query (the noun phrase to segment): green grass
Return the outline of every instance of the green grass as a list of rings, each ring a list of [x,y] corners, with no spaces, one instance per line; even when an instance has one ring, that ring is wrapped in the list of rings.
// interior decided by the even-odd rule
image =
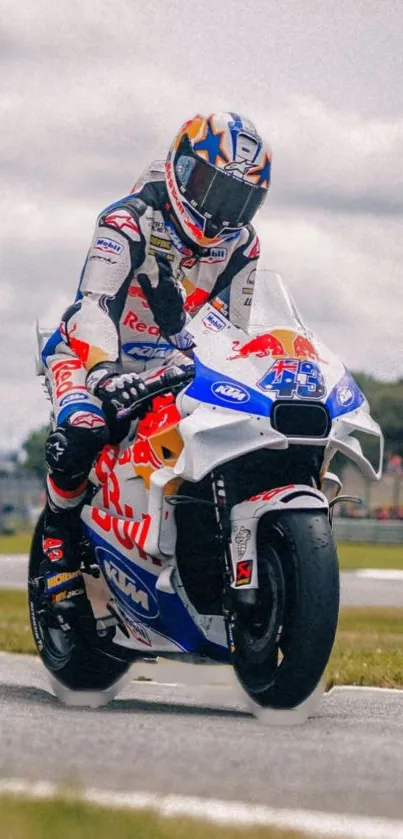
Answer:
[[[359,543],[338,543],[338,552],[341,569],[346,570],[365,568],[376,568],[403,569],[403,545],[382,545]],[[0,536],[0,555],[25,554],[29,552],[32,534],[28,533],[19,533],[11,536]]]
[[[339,625],[334,648],[326,673],[326,686],[349,684],[373,686],[403,689],[403,609],[396,608],[362,607],[349,607],[341,610]]]
[[[371,607],[365,608],[352,607],[342,609],[335,646],[326,673],[326,687],[345,684],[403,688],[403,609],[393,608],[388,609]],[[0,591],[0,650],[16,653],[25,653],[32,654],[36,652],[30,629],[26,594],[20,591]]]
[[[27,554],[29,551],[32,538],[32,533],[27,533],[18,533],[11,535],[0,535],[0,554],[8,555],[9,554]]]
[[[338,543],[338,553],[341,569],[346,570],[365,568],[390,569],[398,569],[403,570],[403,545],[365,544],[367,543]]]
[[[94,807],[83,802],[63,799],[37,802],[18,799],[10,796],[0,797],[1,824],[0,835],[6,839],[83,839],[109,839],[113,836],[123,839],[180,839],[229,839],[302,839],[303,834],[292,831],[284,831],[273,828],[225,828],[199,820],[166,818],[147,812],[133,812]]]
[[[27,597],[26,593],[22,591],[14,591],[0,590],[0,649],[12,653],[27,653],[32,654],[36,653],[36,649],[32,637],[29,619]]]

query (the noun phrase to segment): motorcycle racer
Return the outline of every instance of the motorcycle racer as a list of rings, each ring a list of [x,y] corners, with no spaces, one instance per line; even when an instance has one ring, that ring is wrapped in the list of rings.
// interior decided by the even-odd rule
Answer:
[[[80,535],[80,511],[86,495],[89,471],[106,442],[119,443],[128,431],[115,420],[119,411],[144,396],[146,390],[141,373],[188,358],[181,354],[194,346],[186,325],[191,317],[207,300],[220,293],[222,310],[235,325],[246,328],[260,243],[250,221],[264,201],[270,184],[271,152],[251,121],[234,113],[215,113],[206,117],[198,115],[184,124],[173,141],[166,161],[152,164],[128,195],[100,212],[83,269],[75,302],[64,313],[59,327],[47,341],[42,353],[54,417],[45,449],[48,470],[42,565],[46,599],[58,626],[68,630],[80,620],[92,628],[94,621],[79,567],[80,555],[75,548]]]

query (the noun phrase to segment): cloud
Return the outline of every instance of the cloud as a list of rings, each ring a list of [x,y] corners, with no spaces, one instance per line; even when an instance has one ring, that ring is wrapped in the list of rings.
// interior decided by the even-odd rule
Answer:
[[[285,106],[275,111],[271,124],[271,135],[275,151],[274,164],[274,189],[277,202],[287,206],[298,205],[354,214],[361,213],[383,216],[403,213],[403,170],[400,164],[403,154],[403,115],[400,119],[383,120],[361,116],[349,111],[339,111],[309,97],[291,97]]]
[[[349,365],[388,377],[402,375],[403,341],[398,312],[402,310],[402,272],[401,216],[403,209],[403,121],[400,76],[402,60],[392,2],[382,20],[367,4],[365,18],[360,17],[360,3],[343,2],[343,16],[351,24],[347,32],[339,14],[329,23],[317,4],[306,4],[302,29],[299,4],[291,0],[287,12],[276,4],[225,2],[188,3],[186,15],[181,0],[172,0],[169,4],[123,0],[118,7],[90,2],[17,4],[12,0],[1,0],[4,11],[0,47],[0,71],[7,82],[0,94],[0,170],[3,187],[0,196],[0,337],[3,356],[0,377],[8,414],[0,416],[0,448],[5,430],[20,438],[47,413],[32,373],[35,348],[33,322],[38,315],[42,323],[57,322],[59,314],[74,296],[95,219],[101,208],[125,193],[148,161],[163,155],[183,119],[199,111],[232,107],[251,116],[271,141],[274,151],[272,191],[259,220],[265,264],[281,272],[290,283],[305,317]],[[386,90],[382,67],[382,48],[389,82]],[[375,60],[371,45],[381,51]]]
[[[392,219],[380,227],[378,219],[333,214],[329,217],[326,213],[310,212],[302,219],[297,211],[283,210],[280,214],[261,225],[264,245],[261,263],[279,272],[288,280],[297,304],[305,320],[342,359],[350,369],[365,370],[386,379],[402,377],[403,367],[403,334],[401,328],[401,313],[403,309],[403,286],[401,280],[401,266],[403,262],[403,245],[400,234],[400,221]]]

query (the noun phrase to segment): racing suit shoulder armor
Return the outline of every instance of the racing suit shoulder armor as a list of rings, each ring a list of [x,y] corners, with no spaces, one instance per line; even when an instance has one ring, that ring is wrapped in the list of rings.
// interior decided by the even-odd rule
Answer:
[[[144,183],[141,189],[135,193],[132,197],[143,202],[154,211],[156,210],[161,211],[161,207],[169,201],[166,187],[165,176],[158,180],[150,180]]]
[[[257,260],[260,255],[260,242],[256,231],[253,225],[249,224],[243,228],[239,241],[238,247],[243,249],[244,256],[249,260]]]
[[[144,169],[132,187],[131,193],[138,193],[146,183],[151,182],[165,180],[165,166],[164,161],[158,160],[152,162]]]
[[[168,201],[168,196],[164,179],[146,181],[138,190],[110,205],[99,214],[97,220],[97,225],[102,226],[110,213],[116,213],[122,210],[126,210],[138,220],[146,211],[151,209],[152,211],[161,210],[161,206]]]
[[[98,226],[103,224],[107,215],[113,212],[125,209],[127,210],[138,219],[144,214],[147,209],[157,210],[161,208],[162,203],[169,200],[165,184],[165,173],[163,161],[154,161],[145,169],[140,177],[135,183],[129,195],[125,196],[109,205],[98,214],[97,221]]]
[[[141,176],[144,180],[144,182],[151,181],[165,180],[165,162],[162,160],[155,160],[144,170]]]
[[[250,243],[257,237],[256,230],[252,224],[248,224],[242,228],[237,244],[238,247],[240,247]]]

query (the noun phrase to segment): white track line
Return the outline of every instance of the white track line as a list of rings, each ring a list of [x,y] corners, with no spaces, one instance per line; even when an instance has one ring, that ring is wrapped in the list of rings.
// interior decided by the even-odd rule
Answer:
[[[386,581],[390,581],[403,582],[403,571],[396,569],[362,569],[356,571],[355,574],[358,578],[362,578]]]
[[[96,789],[87,789],[78,797],[90,804],[115,809],[148,810],[165,817],[184,817],[201,819],[226,826],[243,827],[264,826],[298,830],[314,836],[339,837],[349,839],[403,839],[403,821],[399,820],[360,817],[355,815],[319,812],[304,810],[278,809],[244,803],[175,795],[159,796],[152,793],[118,792]],[[5,779],[0,781],[0,794],[10,794],[42,800],[66,795],[65,790],[50,782],[39,782],[33,783],[23,780]]]
[[[335,685],[324,695],[329,696],[335,692],[364,692],[376,694],[380,696],[386,694],[394,694],[403,697],[403,688],[390,688],[366,685]]]

